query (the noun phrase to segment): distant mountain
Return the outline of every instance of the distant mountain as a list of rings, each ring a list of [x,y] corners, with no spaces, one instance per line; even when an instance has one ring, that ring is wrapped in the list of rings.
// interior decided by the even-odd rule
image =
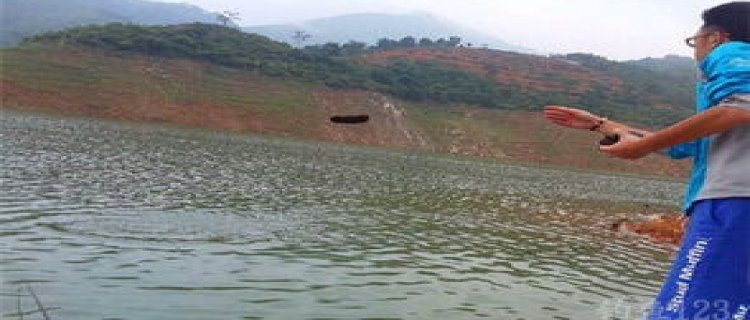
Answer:
[[[0,5],[0,46],[12,45],[18,43],[25,37],[45,32],[59,30],[75,26],[115,22],[160,25],[196,22],[217,23],[215,14],[191,5],[139,0],[1,0]]]
[[[408,36],[414,37],[418,40],[423,37],[434,39],[458,36],[462,38],[463,42],[478,47],[484,46],[495,49],[529,53],[534,53],[533,50],[513,45],[496,38],[468,28],[454,22],[422,12],[403,14],[362,13],[311,20],[297,24],[247,26],[242,29],[248,32],[255,33],[267,36],[275,40],[298,45],[293,36],[296,31],[303,31],[313,36],[301,45],[323,44],[329,42],[344,43],[352,40],[374,45],[380,38],[399,39]]]

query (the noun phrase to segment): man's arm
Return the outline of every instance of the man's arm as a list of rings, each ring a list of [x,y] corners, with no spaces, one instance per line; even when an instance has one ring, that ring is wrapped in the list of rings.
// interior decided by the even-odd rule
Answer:
[[[636,159],[644,156],[649,153],[661,150],[671,146],[691,141],[704,137],[723,132],[740,125],[750,124],[750,110],[743,108],[719,105],[662,130],[654,132],[639,139],[626,135],[622,136],[620,142],[610,146],[601,146],[600,150],[612,156],[627,159]]]
[[[551,105],[544,108],[543,114],[546,119],[558,125],[574,129],[595,131],[603,134],[606,136],[612,136],[616,134],[621,135],[630,132],[635,132],[642,137],[650,133],[648,131],[639,129],[620,123],[600,117],[584,110],[568,107]]]

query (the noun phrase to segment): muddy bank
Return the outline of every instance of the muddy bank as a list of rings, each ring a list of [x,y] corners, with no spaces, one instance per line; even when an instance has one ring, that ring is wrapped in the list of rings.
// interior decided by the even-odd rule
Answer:
[[[623,236],[639,236],[647,238],[652,241],[659,243],[670,244],[678,247],[682,240],[688,220],[682,213],[670,213],[668,214],[653,216],[639,220],[635,220],[621,219],[611,224],[611,231]]]

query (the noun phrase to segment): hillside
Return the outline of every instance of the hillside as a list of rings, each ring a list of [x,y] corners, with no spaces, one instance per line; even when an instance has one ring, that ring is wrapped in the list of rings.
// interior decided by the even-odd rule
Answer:
[[[630,80],[629,84],[633,87],[635,95],[646,97],[650,100],[661,99],[659,105],[688,107],[692,111],[694,103],[694,83],[697,79],[695,64],[690,58],[671,56],[657,59],[650,58],[622,63],[617,63],[594,55],[593,54],[570,54],[558,57],[577,62],[584,67],[621,78]]]
[[[406,14],[361,13],[324,18],[301,22],[297,24],[246,26],[242,30],[267,36],[275,40],[295,45],[309,45],[330,43],[345,43],[351,41],[363,42],[372,45],[382,38],[399,39],[409,36],[415,37],[417,39],[424,38],[435,39],[453,36],[461,37],[465,43],[471,43],[476,46],[486,46],[490,48],[522,52],[532,52],[532,50],[513,45],[496,38],[465,27],[446,19],[440,18],[425,12],[415,12]],[[307,41],[300,43],[293,37],[296,31],[303,31],[311,36]]]
[[[243,132],[267,134],[308,139],[481,156],[503,161],[561,166],[594,170],[661,174],[677,176],[685,174],[686,164],[671,162],[655,156],[632,163],[609,159],[598,153],[594,144],[598,137],[587,132],[572,132],[554,127],[544,122],[538,113],[477,107],[461,103],[404,100],[370,90],[360,89],[334,89],[324,83],[297,78],[266,75],[257,70],[223,66],[215,63],[193,59],[147,55],[143,53],[67,44],[31,42],[23,46],[3,49],[0,80],[2,109],[56,113],[76,116],[99,117],[140,122],[150,122]],[[327,120],[331,115],[368,113],[372,119],[369,123],[357,126],[334,125]],[[270,46],[273,50],[291,50],[287,47]],[[274,45],[263,38],[257,38],[262,43]]]
[[[279,78],[301,80],[321,83],[333,88],[371,90],[414,101],[459,102],[486,107],[510,109],[528,108],[528,99],[522,100],[509,89],[495,86],[491,80],[456,68],[446,64],[428,62],[422,63],[399,62],[385,66],[369,66],[356,63],[353,57],[369,50],[380,50],[376,48],[354,50],[350,52],[336,44],[313,47],[307,47],[303,50],[294,49],[287,45],[258,35],[247,34],[235,29],[208,24],[197,24],[165,26],[147,26],[116,24],[82,27],[40,35],[27,39],[26,44],[79,45],[117,51],[134,52],[163,57],[196,59]],[[439,42],[439,46],[457,45],[457,42]],[[389,49],[400,42],[394,41],[384,43]]]
[[[588,108],[595,112],[647,126],[662,126],[676,121],[690,114],[692,101],[678,94],[692,87],[690,80],[679,81],[649,69],[611,61],[591,55],[578,54],[552,58],[485,49],[458,48],[455,39],[415,43],[414,38],[380,41],[377,46],[367,47],[360,43],[332,44],[295,49],[288,45],[267,38],[212,24],[195,24],[168,26],[149,26],[111,24],[76,28],[37,36],[27,40],[27,44],[81,45],[117,51],[135,52],[162,57],[195,59],[275,77],[320,83],[332,88],[370,90],[415,102],[458,103],[505,110],[536,110],[544,104],[564,104]]]
[[[197,127],[247,133],[256,133],[307,139],[480,156],[511,162],[560,166],[593,170],[660,174],[676,176],[685,174],[686,164],[673,162],[654,156],[631,163],[607,158],[596,151],[596,136],[587,132],[572,132],[548,125],[538,113],[505,111],[462,106],[413,103],[362,90],[334,90],[318,84],[275,79],[245,71],[190,60],[157,58],[134,54],[69,47],[28,46],[19,48],[3,49],[2,73],[0,77],[2,109],[40,112]],[[327,120],[331,115],[367,113],[372,117],[369,123],[357,126],[334,125]]]
[[[457,48],[443,49],[418,48],[414,49],[369,52],[358,59],[362,64],[391,65],[400,61],[435,62],[448,65],[492,80],[499,87],[511,93],[517,108],[550,104],[563,104],[582,107],[610,117],[654,127],[665,126],[689,115],[693,108],[693,79],[676,79],[670,74],[665,74],[647,68],[607,60],[603,58],[586,54],[546,57],[494,50]]]
[[[71,27],[92,24],[101,24],[113,22],[158,25],[163,25],[196,22],[215,23],[216,15],[198,7],[186,4],[179,4],[140,0],[3,0],[0,6],[0,46],[17,44],[25,37],[50,31],[56,31]]]

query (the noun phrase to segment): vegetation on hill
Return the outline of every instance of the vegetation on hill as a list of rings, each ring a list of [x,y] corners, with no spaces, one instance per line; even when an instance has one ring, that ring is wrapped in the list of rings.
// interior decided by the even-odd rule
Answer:
[[[694,102],[694,87],[691,82],[696,78],[679,73],[674,73],[674,68],[661,70],[670,70],[669,74],[653,72],[657,68],[655,63],[650,63],[646,60],[641,60],[642,68],[635,63],[628,64],[611,61],[603,57],[590,54],[577,53],[557,57],[577,62],[586,67],[625,79],[632,85],[633,90],[624,95],[613,97],[621,102],[638,101],[644,96],[657,96],[662,98],[665,104],[685,106],[692,106]]]
[[[617,73],[586,66],[581,63],[559,57],[552,58],[492,50],[459,48],[445,49],[423,48],[372,51],[358,57],[363,63],[385,66],[404,60],[415,62],[432,62],[453,66],[465,72],[471,73],[493,81],[493,87],[502,88],[505,95],[512,104],[511,108],[537,110],[544,104],[560,104],[581,107],[609,117],[653,127],[664,126],[686,117],[692,113],[692,93],[685,93],[687,98],[671,99],[676,94],[662,95],[660,91],[642,87],[639,79],[626,72]],[[673,79],[658,72],[635,66],[627,66],[631,68],[639,68],[635,75],[648,75],[650,82],[657,81],[663,90],[688,90],[693,87],[690,79]],[[609,64],[619,64],[612,61],[604,60]]]
[[[253,71],[265,75],[284,78],[315,81],[335,88],[366,89],[392,94],[398,97],[414,101],[432,100],[471,103],[487,107],[510,107],[513,103],[487,79],[463,72],[458,69],[433,63],[423,63],[403,62],[386,67],[361,65],[350,60],[338,44],[309,47],[303,50],[295,49],[288,45],[258,35],[248,34],[232,28],[200,23],[174,26],[146,26],[115,23],[101,26],[88,26],[34,36],[26,40],[26,44],[36,43],[89,46],[106,49],[135,52],[161,57],[195,59]],[[390,48],[395,46],[382,42]]]
[[[383,39],[374,46],[368,47],[362,43],[350,42],[342,45],[331,43],[298,49],[262,36],[244,33],[236,29],[202,23],[168,26],[146,26],[114,23],[109,25],[80,27],[36,36],[26,40],[25,44],[80,45],[110,50],[141,53],[151,56],[200,60],[276,78],[315,82],[339,89],[360,89],[385,93],[410,101],[429,101],[475,105],[510,110],[538,110],[542,105],[556,103],[585,107],[608,116],[652,126],[662,125],[673,122],[689,114],[688,100],[671,90],[670,83],[661,83],[657,72],[643,68],[623,65],[600,58],[575,55],[553,58],[506,53],[498,51],[455,48],[462,42],[460,38],[431,40],[406,37],[400,40]],[[382,54],[389,57],[384,63],[372,63],[368,56]],[[541,75],[536,78],[519,81],[519,74],[523,77]],[[662,108],[652,108],[652,102],[668,105]],[[557,73],[551,66],[571,72]],[[414,58],[427,53],[428,59]]]
[[[672,55],[668,55],[661,58],[646,58],[638,60],[626,61],[625,64],[637,66],[652,70],[673,78],[678,81],[684,81],[687,79],[696,79],[697,67],[696,61],[692,58],[683,56]]]
[[[351,65],[343,61],[306,53],[292,48],[288,45],[273,41],[263,36],[248,34],[232,28],[200,23],[170,26],[149,26],[114,23],[105,25],[81,27],[39,35],[26,39],[25,43],[39,43],[89,46],[104,49],[141,53],[152,56],[192,59],[210,62],[230,67],[253,70],[266,75],[282,77],[292,77],[313,80],[324,80],[334,76],[349,77],[353,85],[362,78]]]

